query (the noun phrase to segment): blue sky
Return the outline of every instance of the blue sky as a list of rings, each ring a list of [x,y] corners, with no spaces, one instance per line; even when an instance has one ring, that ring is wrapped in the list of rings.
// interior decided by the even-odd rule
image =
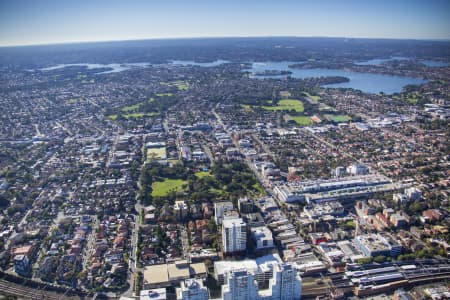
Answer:
[[[431,39],[450,39],[450,0],[313,0],[309,1],[297,0],[228,0],[224,1],[204,0],[0,0],[0,46],[91,41],[122,40],[156,38],[236,36],[318,36],[341,37],[396,38]]]

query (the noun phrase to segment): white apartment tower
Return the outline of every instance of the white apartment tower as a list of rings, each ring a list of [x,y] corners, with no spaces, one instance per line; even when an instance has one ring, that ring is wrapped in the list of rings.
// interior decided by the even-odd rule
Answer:
[[[238,269],[230,270],[225,276],[225,285],[222,286],[222,299],[227,300],[245,300],[249,299],[256,300],[301,300],[302,280],[298,271],[294,268],[292,264],[286,263],[278,263],[271,265],[273,272],[272,278],[269,279],[269,288],[267,289],[259,290],[256,278],[258,274],[253,271],[249,271],[245,269]]]
[[[297,300],[301,299],[302,280],[297,270],[290,264],[282,264],[280,265],[275,265],[275,268],[279,270],[273,273],[281,273],[281,278],[280,287],[281,285],[280,294],[280,298],[273,298],[271,299],[290,300]]]
[[[358,163],[355,163],[347,167],[346,172],[351,175],[355,176],[360,175],[364,175],[369,174],[369,169],[366,165]]]
[[[222,238],[223,252],[228,254],[245,251],[246,247],[247,237],[247,231],[246,224],[240,217],[235,219],[224,219],[222,223]]]
[[[225,285],[222,286],[222,300],[253,300],[258,299],[258,287],[253,273],[243,269],[229,271],[225,278]]]
[[[228,201],[226,202],[219,202],[214,204],[215,218],[216,224],[219,224],[219,226],[222,222],[224,212],[231,211],[234,209],[233,203]]]

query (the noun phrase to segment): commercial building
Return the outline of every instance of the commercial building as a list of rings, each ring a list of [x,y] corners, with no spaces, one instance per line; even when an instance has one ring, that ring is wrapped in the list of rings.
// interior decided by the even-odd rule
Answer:
[[[263,217],[261,213],[257,212],[258,213],[241,214],[243,219],[247,224],[249,228],[254,228],[258,227],[265,226],[264,218]]]
[[[323,255],[331,266],[338,266],[343,264],[344,252],[339,249],[335,243],[320,243],[318,247],[319,250]]]
[[[280,201],[288,203],[303,202],[305,201],[305,195],[300,191],[295,188],[288,185],[278,185],[274,187],[274,192]]]
[[[149,289],[157,288],[166,287],[171,285],[168,279],[167,265],[165,264],[158,264],[160,265],[155,265],[149,266],[144,268],[144,278],[143,280],[144,284],[144,288]]]
[[[382,236],[379,234],[368,234],[366,235],[360,235],[355,237],[355,243],[360,250],[362,251],[365,256],[370,256],[374,257],[378,255],[395,257],[402,253],[402,246],[396,242],[389,238]]]
[[[223,252],[226,254],[236,254],[244,252],[246,250],[247,234],[247,227],[245,222],[239,218],[234,219],[224,219],[222,226],[222,238]]]
[[[251,238],[254,244],[255,250],[257,252],[268,250],[272,249],[274,246],[272,233],[267,227],[263,226],[261,227],[255,227],[250,229],[251,233]]]
[[[336,245],[344,254],[345,258],[346,258],[352,262],[356,262],[360,259],[364,257],[364,256],[360,250],[356,247],[354,243],[348,240],[344,240],[342,241],[337,241]]]
[[[338,202],[327,202],[323,203],[319,203],[305,206],[304,209],[305,214],[311,219],[317,219],[321,217],[326,215],[333,216],[340,216],[344,214],[344,207]]]
[[[186,279],[193,278],[206,278],[206,267],[204,263],[190,263],[186,260],[180,260],[173,263],[167,264],[161,264],[149,266],[145,267],[144,272],[144,288],[149,289],[159,288],[172,286],[176,286],[182,281]]]
[[[285,202],[300,202],[304,201],[316,203],[333,201],[366,197],[375,192],[387,191],[395,189],[400,187],[386,177],[381,175],[360,175],[322,180],[317,180],[291,183],[279,185],[274,188],[274,192],[280,201]]]

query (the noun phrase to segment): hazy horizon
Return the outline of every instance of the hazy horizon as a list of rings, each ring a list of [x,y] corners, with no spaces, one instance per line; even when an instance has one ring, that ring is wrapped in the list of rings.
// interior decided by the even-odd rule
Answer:
[[[157,3],[138,0],[129,2],[100,0],[96,1],[53,1],[5,0],[0,3],[0,46],[20,46],[134,40],[196,38],[249,37],[309,37],[428,40],[450,40],[450,2],[443,0],[424,1],[420,0],[381,1],[371,2],[350,0],[340,1],[292,1],[288,0],[276,2],[264,1],[239,1],[213,2],[203,0],[192,2],[174,0]]]
[[[58,42],[46,43],[28,44],[6,45],[0,45],[0,48],[27,47],[39,46],[68,45],[102,43],[115,43],[128,42],[151,41],[189,40],[212,39],[238,39],[242,38],[249,39],[258,39],[262,38],[273,39],[283,38],[302,39],[343,39],[366,40],[389,40],[396,41],[441,42],[450,42],[450,38],[446,39],[438,39],[428,38],[430,39],[422,38],[395,38],[373,37],[362,37],[340,36],[286,36],[280,35],[266,36],[260,35],[262,36],[202,36],[180,37],[171,37],[149,38],[126,39],[110,40],[97,40],[75,41]]]

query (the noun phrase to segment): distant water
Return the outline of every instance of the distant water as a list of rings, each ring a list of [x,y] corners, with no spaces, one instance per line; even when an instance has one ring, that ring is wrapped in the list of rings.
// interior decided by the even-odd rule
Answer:
[[[65,64],[61,64],[54,66],[39,69],[42,71],[48,71],[60,69],[68,67],[84,67],[90,70],[95,69],[101,69],[108,68],[112,70],[99,72],[95,74],[104,74],[121,72],[127,70],[135,68],[151,66],[152,64],[148,63],[144,63],[121,63],[103,64],[83,63]],[[190,65],[193,66],[212,67],[227,63],[230,61],[222,60],[218,60],[211,62],[204,63],[192,61],[177,60],[173,60],[167,65],[175,66],[186,66]],[[165,65],[167,64],[158,64],[161,65]]]
[[[351,81],[342,83],[325,85],[325,87],[334,88],[351,88],[360,90],[367,93],[378,93],[382,92],[386,94],[391,94],[401,92],[406,85],[419,85],[427,82],[428,81],[418,78],[380,74],[368,73],[364,73],[336,70],[326,70],[337,75],[329,75],[332,76],[341,76],[349,78]]]
[[[418,85],[426,82],[425,80],[417,78],[400,76],[378,74],[372,73],[353,72],[351,71],[335,69],[322,69],[318,68],[312,69],[301,69],[289,68],[289,65],[294,63],[292,62],[266,62],[262,63],[253,63],[252,68],[247,70],[253,73],[267,70],[292,71],[291,77],[304,79],[305,78],[336,76],[340,76],[349,78],[349,82],[335,84],[325,85],[325,87],[336,88],[351,88],[360,90],[367,93],[378,93],[383,92],[386,94],[390,94],[402,91],[403,87],[410,84]],[[255,78],[285,78],[286,75],[269,76],[255,76]]]
[[[393,56],[395,57],[385,58],[377,58],[365,61],[356,62],[353,64],[358,65],[380,65],[384,63],[389,61],[400,60],[409,60],[409,58],[405,57],[397,56]]]
[[[421,84],[427,81],[417,78],[369,73],[364,73],[335,69],[300,69],[290,68],[289,65],[302,63],[304,62],[281,61],[283,62],[253,62],[251,68],[247,70],[253,73],[269,70],[289,71],[292,72],[291,77],[298,78],[324,77],[329,76],[340,76],[350,78],[349,82],[327,85],[324,87],[341,88],[351,88],[360,90],[369,93],[377,93],[382,92],[389,94],[401,92],[403,87],[410,84]],[[40,69],[43,71],[49,71],[73,66],[82,67],[89,69],[102,69],[107,68],[111,70],[101,71],[95,74],[104,74],[120,72],[134,68],[140,68],[150,66],[150,63],[125,63],[101,64],[78,63],[74,64],[62,64]],[[172,66],[185,66],[190,65],[206,67],[213,67],[230,62],[225,60],[218,60],[206,63],[191,61],[179,60],[175,60],[167,64],[162,64]],[[269,75],[265,76],[257,76],[257,78],[282,78],[287,77],[284,75]],[[423,61],[423,63],[433,64],[433,66],[438,66],[436,63],[446,64],[441,62],[429,61]]]
[[[270,71],[293,71],[294,69],[289,68],[289,65],[297,64],[301,64],[305,62],[284,61],[283,61],[281,62],[254,62],[252,63],[252,67],[249,71],[253,73],[259,72]]]
[[[380,65],[386,62],[397,60],[411,60],[412,58],[397,56],[393,56],[395,57],[385,58],[377,58],[365,61],[361,61],[353,63],[356,65]],[[449,66],[449,63],[444,62],[440,61],[430,60],[423,60],[419,62],[429,67],[444,67]]]
[[[444,62],[440,61],[429,60],[425,60],[423,61],[419,61],[423,64],[429,67],[445,67],[449,66],[449,63]]]
[[[54,66],[39,69],[42,71],[48,71],[65,68],[68,67],[84,67],[90,70],[93,69],[101,69],[108,68],[112,70],[110,70],[96,73],[97,74],[102,74],[115,73],[127,70],[138,67],[144,67],[152,65],[149,63],[127,63],[119,64],[115,63],[109,64],[103,64],[81,63],[76,63],[74,64],[61,64]]]
[[[194,66],[209,67],[213,67],[231,62],[226,60],[219,60],[221,59],[211,62],[198,62],[186,60],[174,60],[169,63],[171,65],[172,65],[179,66],[177,65],[184,66]]]

